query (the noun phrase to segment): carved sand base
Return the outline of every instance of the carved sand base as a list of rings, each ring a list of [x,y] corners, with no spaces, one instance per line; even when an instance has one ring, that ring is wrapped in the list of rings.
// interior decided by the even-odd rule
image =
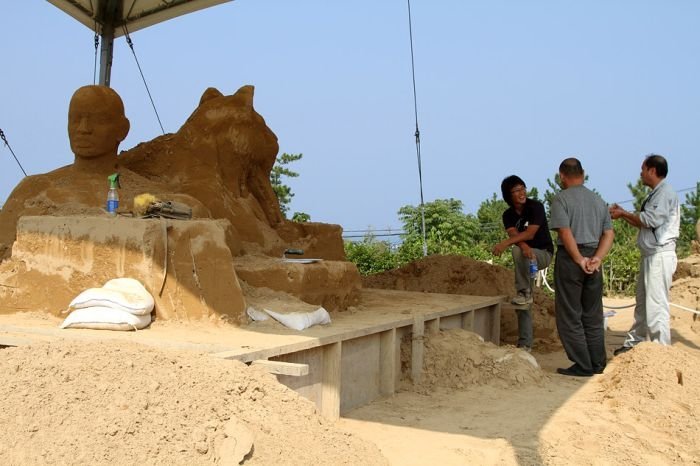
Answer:
[[[99,287],[112,278],[129,277],[139,280],[156,299],[156,318],[183,320],[225,320],[235,325],[247,323],[244,297],[234,269],[231,254],[225,239],[228,220],[197,220],[183,221],[156,219],[149,220],[118,217],[41,217],[22,217],[19,222],[11,260],[3,262],[0,267],[0,314],[26,310],[47,312],[59,316],[75,296],[87,288]]]
[[[308,264],[284,262],[281,258],[272,258],[264,256],[243,256],[234,258],[235,268],[239,278],[251,286],[260,288],[264,287],[290,294],[306,302],[322,306],[328,310],[341,311],[358,303],[361,286],[361,278],[354,264],[346,261],[329,261],[325,260]]]

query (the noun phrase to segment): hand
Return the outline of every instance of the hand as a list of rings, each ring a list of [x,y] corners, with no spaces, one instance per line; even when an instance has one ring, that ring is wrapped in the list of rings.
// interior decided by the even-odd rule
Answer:
[[[593,256],[593,257],[589,259],[587,266],[589,273],[593,273],[598,272],[602,264],[602,260],[598,257],[597,256]]]
[[[530,246],[525,243],[523,243],[519,245],[524,256],[532,260],[532,259],[536,259],[535,253],[534,252]]]
[[[589,270],[589,264],[591,259],[586,257],[583,257],[579,260],[578,264],[580,267],[584,272],[584,273],[589,274],[589,275],[593,273],[593,270]]]
[[[492,253],[496,256],[500,256],[506,248],[508,246],[504,244],[504,241],[497,243],[494,247],[493,246]]]
[[[625,209],[621,208],[618,204],[613,204],[613,205],[609,207],[609,212],[611,216],[612,219],[618,219],[623,216],[624,213],[626,213]]]

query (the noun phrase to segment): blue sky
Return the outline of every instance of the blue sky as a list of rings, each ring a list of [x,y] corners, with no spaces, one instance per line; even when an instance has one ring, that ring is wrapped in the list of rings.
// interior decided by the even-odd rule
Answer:
[[[579,156],[590,178],[590,183],[609,203],[629,200],[626,183],[636,181],[644,155],[654,151],[669,158],[669,181],[677,190],[692,187],[699,181],[700,125],[700,2],[689,0],[659,1],[412,0],[413,28],[425,201],[452,197],[463,201],[467,212],[475,212],[481,202],[499,189],[501,178],[515,173],[543,192],[564,156]],[[407,11],[406,0],[356,1],[237,0],[132,33],[132,39],[166,132],[176,132],[196,106],[203,91],[212,85],[228,95],[247,83],[256,86],[255,107],[279,138],[281,152],[305,154],[292,168],[302,175],[288,182],[295,193],[291,210],[308,212],[315,221],[341,224],[346,230],[400,227],[396,213],[401,206],[419,203]],[[73,162],[66,133],[67,104],[74,89],[93,82],[93,33],[46,1],[5,1],[0,18],[1,63],[0,126],[28,173],[41,173]],[[130,51],[123,38],[116,39],[112,85],[123,98],[132,129],[121,150],[161,134]],[[6,147],[0,145],[0,202],[23,177]]]

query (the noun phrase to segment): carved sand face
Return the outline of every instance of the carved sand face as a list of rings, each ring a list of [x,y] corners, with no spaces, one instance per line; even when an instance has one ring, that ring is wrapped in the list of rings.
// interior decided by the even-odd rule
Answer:
[[[87,86],[77,90],[70,102],[68,121],[68,130],[71,148],[77,158],[88,159],[116,156],[118,145],[125,138],[129,128],[129,123],[124,115],[122,103],[118,96],[111,89],[100,86]]]

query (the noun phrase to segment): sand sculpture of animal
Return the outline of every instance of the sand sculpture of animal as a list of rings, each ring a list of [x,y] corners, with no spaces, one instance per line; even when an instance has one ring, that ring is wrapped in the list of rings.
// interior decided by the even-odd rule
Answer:
[[[235,94],[226,96],[211,87],[203,93],[198,106],[177,133],[163,136],[142,144],[122,154],[123,164],[139,174],[168,184],[173,191],[185,193],[201,201],[215,218],[230,219],[234,233],[230,243],[233,254],[259,253],[279,257],[286,247],[298,247],[325,259],[344,260],[344,254],[340,226],[315,223],[301,224],[286,221],[283,217],[269,178],[279,149],[277,138],[253,107],[254,86],[243,86]]]

